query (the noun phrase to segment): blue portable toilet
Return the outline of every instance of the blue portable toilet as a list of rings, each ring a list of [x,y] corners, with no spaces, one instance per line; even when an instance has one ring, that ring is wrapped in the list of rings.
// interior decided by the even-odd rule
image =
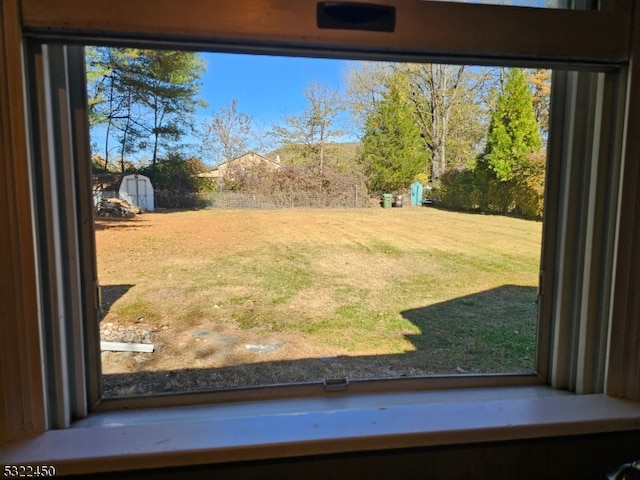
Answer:
[[[411,184],[411,206],[421,206],[423,198],[423,185],[421,181],[416,181]]]

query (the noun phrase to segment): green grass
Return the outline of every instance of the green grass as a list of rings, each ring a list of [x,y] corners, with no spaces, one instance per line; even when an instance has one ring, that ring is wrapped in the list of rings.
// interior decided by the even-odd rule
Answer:
[[[536,294],[541,230],[539,223],[504,217],[460,214],[427,208],[397,209],[248,212],[205,211],[164,214],[167,218],[173,215],[182,220],[179,240],[167,235],[160,240],[145,231],[148,248],[155,252],[154,261],[133,272],[121,273],[106,247],[99,251],[99,262],[103,269],[101,283],[136,285],[112,306],[110,314],[120,318],[144,316],[152,320],[196,323],[203,319],[232,322],[242,330],[304,336],[313,346],[325,348],[328,354],[398,359],[417,370],[426,373],[531,371],[535,353]],[[185,248],[191,237],[224,224],[225,234],[236,228],[238,240],[221,249],[217,235],[194,249]],[[187,224],[190,218],[195,225],[191,234]]]

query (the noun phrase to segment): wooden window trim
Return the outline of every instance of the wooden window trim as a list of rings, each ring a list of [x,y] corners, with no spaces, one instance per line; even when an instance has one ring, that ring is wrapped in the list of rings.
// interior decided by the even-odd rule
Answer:
[[[408,59],[436,58],[446,63],[458,63],[463,59],[491,63],[492,57],[503,62],[545,62],[549,67],[558,62],[617,64],[626,62],[629,54],[632,0],[616,0],[611,9],[600,11],[577,11],[411,0],[383,0],[378,3],[397,7],[395,33],[319,29],[315,23],[316,0],[233,0],[191,0],[187,6],[170,0],[119,0],[103,1],[81,0],[21,0],[22,24],[25,32],[45,36],[75,38],[81,41],[89,37],[143,41],[178,42],[200,48],[205,47],[235,51],[284,51],[325,56],[374,56],[379,59],[398,54]]]
[[[4,387],[0,396],[0,411],[7,427],[0,432],[0,442],[45,431],[44,400],[37,305],[38,301],[28,160],[29,145],[24,110],[28,100],[24,87],[24,38],[30,36],[83,42],[90,38],[96,40],[180,43],[187,46],[233,51],[306,53],[327,56],[388,57],[411,59],[434,59],[448,61],[480,59],[484,64],[495,58],[502,62],[562,64],[570,60],[579,66],[623,65],[629,61],[632,29],[631,0],[620,0],[612,10],[599,12],[541,10],[433,2],[417,2],[404,7],[401,0],[383,2],[398,7],[400,33],[392,37],[383,33],[321,31],[298,18],[313,18],[307,10],[316,3],[292,0],[217,2],[213,8],[211,0],[194,0],[186,10],[170,0],[153,1],[27,0],[5,0],[0,6],[0,53],[0,93],[11,101],[0,104],[0,146],[4,162],[0,186],[4,203],[0,208],[0,222],[9,233],[0,240],[3,265],[8,265],[0,275],[3,291],[8,292],[0,304],[3,339],[0,369],[0,384]],[[638,278],[631,270],[640,257],[627,247],[638,243],[637,235],[628,225],[619,233],[624,249],[621,258],[631,260],[618,270],[615,311],[620,313],[619,321],[632,335],[615,334],[610,349],[624,343],[610,364],[619,366],[630,354],[630,350],[640,334],[632,328],[630,315],[638,310],[635,299],[624,302]],[[636,167],[625,176],[622,197],[635,204],[638,172]],[[625,394],[621,384],[632,384],[632,375],[627,372],[625,380],[609,375],[608,389],[615,394]],[[639,139],[627,135],[626,166],[636,162]],[[630,92],[640,92],[637,70],[636,66],[630,70]],[[637,226],[637,214],[632,210],[620,216]],[[639,113],[634,113],[627,127],[637,125]],[[630,97],[629,106],[637,105],[637,94]]]

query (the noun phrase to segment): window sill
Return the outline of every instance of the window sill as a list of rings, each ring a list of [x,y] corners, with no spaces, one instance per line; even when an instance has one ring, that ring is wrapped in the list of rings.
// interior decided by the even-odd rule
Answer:
[[[635,430],[640,428],[640,403],[596,395],[574,395],[544,387],[508,387],[394,394],[358,395],[206,406],[179,407],[95,414],[66,430],[49,431],[37,437],[0,447],[0,456],[5,464],[53,465],[61,475],[216,463],[360,451],[461,444]]]

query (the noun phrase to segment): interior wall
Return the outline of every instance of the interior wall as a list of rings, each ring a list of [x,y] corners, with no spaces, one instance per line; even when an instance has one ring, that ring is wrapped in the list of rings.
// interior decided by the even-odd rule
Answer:
[[[604,480],[606,475],[621,465],[640,458],[640,431],[604,435],[538,439],[514,442],[363,453],[252,462],[118,473],[117,478],[127,480],[156,479],[160,480],[179,479],[302,479],[306,480],[349,479],[470,479],[474,480],[495,479],[541,480],[594,479]],[[112,473],[68,478],[99,479],[115,478]],[[286,456],[286,447],[281,450]]]

